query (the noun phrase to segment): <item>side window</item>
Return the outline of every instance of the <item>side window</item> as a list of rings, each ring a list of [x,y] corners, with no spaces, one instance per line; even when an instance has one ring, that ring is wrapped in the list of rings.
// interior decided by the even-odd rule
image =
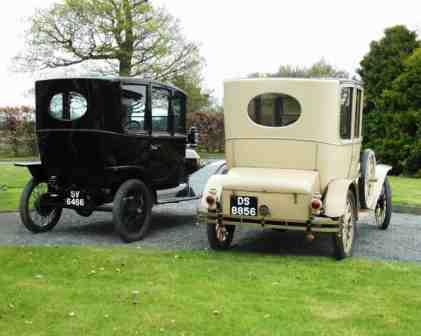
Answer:
[[[152,130],[155,131],[167,132],[169,129],[169,122],[168,124],[169,119],[170,99],[170,93],[168,90],[157,88],[153,88],[152,91]]]
[[[361,122],[362,102],[362,91],[359,89],[357,89],[356,100],[356,105],[355,120],[355,124],[354,137],[356,138],[360,138],[361,134]]]
[[[341,97],[340,120],[340,135],[342,139],[351,139],[352,135],[352,121],[353,99],[353,93],[354,89],[350,87],[344,87],[341,92]]]
[[[174,122],[174,131],[177,133],[185,133],[185,118],[186,108],[185,103],[186,105],[186,100],[184,96],[178,95],[176,95],[173,99]]]
[[[293,97],[284,94],[270,93],[265,93],[267,94],[260,95],[254,98],[248,105],[248,113],[251,120],[260,125],[271,127],[282,127],[290,125],[296,122],[300,118],[301,112],[301,107],[299,102]]]
[[[51,99],[50,103],[49,112],[50,116],[57,120],[64,121],[73,121],[82,118],[86,114],[88,105],[87,100],[82,94],[75,92],[65,92],[54,95]]]
[[[123,122],[123,128],[127,131],[144,131],[145,127],[145,122],[146,100],[146,86],[139,86],[132,85],[128,86],[124,86],[122,96]]]

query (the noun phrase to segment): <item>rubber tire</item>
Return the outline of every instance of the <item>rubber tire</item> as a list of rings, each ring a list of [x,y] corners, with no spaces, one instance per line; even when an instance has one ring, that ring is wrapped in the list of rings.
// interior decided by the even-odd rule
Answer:
[[[367,201],[365,192],[366,180],[369,178],[368,173],[368,166],[369,160],[374,160],[374,166],[376,166],[376,160],[374,151],[370,149],[367,149],[362,152],[360,163],[361,161],[361,176],[359,180],[358,186],[359,190],[359,198],[360,204],[362,209],[368,209],[369,205]]]
[[[380,230],[387,230],[389,226],[391,221],[392,211],[392,193],[390,184],[387,175],[384,182],[384,184],[386,200],[387,205],[385,219],[381,226],[377,225]]]
[[[127,243],[131,243],[142,239],[146,236],[151,224],[153,201],[153,197],[149,188],[140,180],[134,179],[127,181],[121,185],[114,197],[113,212],[113,218],[115,229],[123,241]],[[143,223],[137,232],[130,232],[125,225],[123,220],[124,202],[123,200],[129,191],[136,188],[141,191],[145,204],[146,202],[145,217]]]
[[[211,248],[212,249],[216,251],[221,251],[228,250],[230,247],[234,237],[235,228],[237,227],[228,225],[227,224],[226,228],[228,232],[228,236],[226,240],[224,242],[220,242],[218,238],[217,239],[216,228],[216,224],[208,224],[207,227],[207,235],[209,244]]]
[[[51,222],[44,226],[40,226],[33,222],[29,213],[28,205],[30,197],[35,187],[41,183],[32,178],[27,184],[23,190],[20,200],[19,213],[20,211],[20,217],[23,224],[28,230],[34,233],[43,233],[51,231],[57,224],[61,217],[62,212],[62,208],[56,208],[56,215],[52,218]]]
[[[350,198],[352,203],[353,216],[354,220],[353,231],[353,241],[350,252],[348,254],[345,250],[343,243],[342,237],[337,233],[335,233],[332,237],[333,239],[334,255],[337,260],[342,260],[344,259],[352,256],[357,232],[356,227],[357,222],[356,219],[357,218],[356,213],[356,202],[354,194],[352,191],[348,191],[347,198],[347,203]]]

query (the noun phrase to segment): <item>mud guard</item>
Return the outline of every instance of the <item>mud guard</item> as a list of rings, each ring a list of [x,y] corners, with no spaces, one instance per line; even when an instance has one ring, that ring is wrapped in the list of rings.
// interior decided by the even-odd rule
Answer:
[[[325,216],[332,218],[337,218],[343,216],[345,212],[347,197],[348,192],[353,182],[352,180],[342,179],[338,179],[331,182],[328,186],[326,195],[324,200],[325,206]]]
[[[386,165],[380,164],[376,166],[376,179],[374,189],[374,195],[372,204],[370,204],[369,208],[370,210],[374,210],[376,206],[382,190],[384,182],[388,174],[392,168],[393,167]]]
[[[25,163],[15,163],[14,165],[17,167],[22,167],[27,168],[30,172],[33,178],[38,181],[46,181],[48,177],[47,176],[46,172],[41,162],[29,162]]]

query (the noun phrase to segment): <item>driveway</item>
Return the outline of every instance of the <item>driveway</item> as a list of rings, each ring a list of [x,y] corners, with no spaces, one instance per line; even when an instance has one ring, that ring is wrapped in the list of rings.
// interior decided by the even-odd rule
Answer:
[[[56,228],[51,232],[43,234],[35,235],[27,231],[20,222],[18,213],[0,214],[0,245],[34,245],[41,246],[64,245],[92,245],[97,246],[124,245],[114,232],[111,214],[98,213],[89,218],[80,217],[70,210],[66,210]],[[379,231],[370,220],[359,223],[355,255],[364,257],[412,261],[421,261],[421,217],[394,213],[389,231]],[[151,231],[143,241],[128,245],[132,247],[140,247],[173,250],[177,249],[198,250],[208,249],[205,226],[196,227],[196,202],[189,202],[176,205],[168,205],[156,207],[153,213],[153,223]],[[286,233],[269,230],[253,230],[239,229],[236,234],[233,246],[234,251],[257,253],[266,253],[274,255],[301,255],[330,256],[332,252],[331,241],[330,237],[321,235],[311,244],[306,242],[302,234],[298,233]]]
[[[53,231],[45,234],[35,235],[27,231],[21,224],[18,213],[0,214],[0,245],[39,245],[43,246],[60,245],[94,245],[98,246],[119,245],[123,244],[114,232],[111,213],[96,213],[89,218],[82,218],[70,210],[65,210],[59,223]],[[355,255],[374,258],[416,261],[421,262],[421,217],[395,213],[392,218],[392,222],[388,231],[379,231],[373,223],[373,219],[368,219],[359,223],[357,240],[355,248]],[[180,249],[197,250],[208,249],[208,245],[205,226],[196,226],[196,214],[197,200],[184,203],[158,206],[154,208],[151,230],[145,240],[129,245],[133,247],[143,247],[170,250]],[[276,255],[301,255],[332,256],[331,238],[326,235],[319,235],[313,243],[306,242],[302,233],[286,233],[269,230],[258,230],[238,229],[233,244],[233,251],[256,253],[266,253]],[[192,176],[191,181],[192,188],[196,193],[200,193],[209,177],[218,170],[224,162],[216,161]]]

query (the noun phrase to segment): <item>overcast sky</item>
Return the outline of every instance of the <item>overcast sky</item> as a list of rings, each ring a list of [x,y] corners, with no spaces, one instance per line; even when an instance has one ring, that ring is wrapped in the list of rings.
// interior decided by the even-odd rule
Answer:
[[[290,1],[270,0],[249,1],[245,0],[152,0],[153,3],[165,6],[172,14],[180,19],[186,36],[200,44],[202,53],[207,63],[204,73],[205,83],[221,99],[223,79],[241,77],[253,72],[275,72],[281,64],[303,65],[308,66],[324,57],[327,61],[337,67],[354,73],[361,59],[368,51],[370,41],[381,38],[385,28],[397,24],[404,24],[415,31],[421,27],[421,2],[410,0],[391,1],[371,0],[338,1],[330,0],[311,1],[297,0]],[[11,72],[11,59],[23,46],[25,24],[23,19],[30,16],[35,8],[48,6],[54,0],[12,0],[2,4],[0,15],[0,106],[24,104],[33,104],[33,98],[24,97],[23,93],[31,88],[36,78]]]

